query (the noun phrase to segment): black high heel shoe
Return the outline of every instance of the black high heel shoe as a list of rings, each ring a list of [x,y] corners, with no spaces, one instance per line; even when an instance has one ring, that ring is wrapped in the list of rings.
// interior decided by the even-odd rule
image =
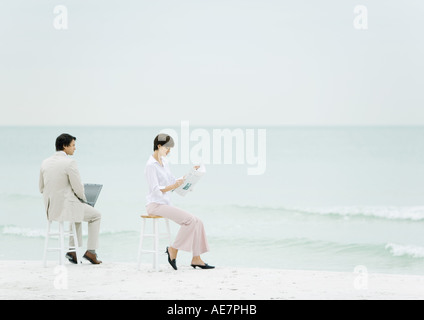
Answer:
[[[214,269],[215,267],[216,266],[211,266],[206,263],[204,264],[206,265],[197,265],[191,264],[191,265],[195,270],[196,268],[197,267],[198,267],[202,269]]]
[[[176,259],[171,260],[170,255],[168,250],[168,246],[166,249],[166,252],[168,256],[168,261],[172,267],[176,270],[177,270]]]

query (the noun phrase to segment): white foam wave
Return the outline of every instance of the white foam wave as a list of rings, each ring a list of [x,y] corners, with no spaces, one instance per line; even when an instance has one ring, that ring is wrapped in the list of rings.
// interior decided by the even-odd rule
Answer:
[[[292,208],[293,210],[301,212],[308,213],[326,215],[338,215],[346,217],[355,216],[360,216],[380,218],[389,219],[407,220],[418,221],[424,220],[424,206],[406,207],[384,206],[348,206],[344,207],[335,207],[313,208]]]
[[[34,229],[25,227],[21,227],[13,225],[8,225],[4,226],[0,226],[0,234],[32,238],[41,237],[45,237],[46,233],[46,229]],[[138,234],[138,231],[130,230],[122,230],[106,229],[99,232],[103,235],[135,234]],[[83,228],[82,233],[83,236],[88,236],[88,231]],[[57,225],[53,225],[52,230],[56,230],[58,228]]]
[[[388,243],[385,248],[390,251],[393,256],[399,256],[397,257],[404,256],[409,256],[415,258],[424,258],[424,247],[417,246],[413,245],[403,245],[391,243]]]
[[[4,226],[1,231],[3,231],[1,233],[5,235],[14,235],[26,237],[44,237],[46,233],[46,231],[44,230],[40,230],[15,226]]]

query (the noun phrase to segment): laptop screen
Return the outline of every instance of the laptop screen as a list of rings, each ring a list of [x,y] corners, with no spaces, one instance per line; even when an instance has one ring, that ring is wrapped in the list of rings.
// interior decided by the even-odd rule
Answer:
[[[96,203],[99,195],[103,186],[104,185],[98,184],[84,184],[85,195],[87,200],[87,203],[93,207]]]

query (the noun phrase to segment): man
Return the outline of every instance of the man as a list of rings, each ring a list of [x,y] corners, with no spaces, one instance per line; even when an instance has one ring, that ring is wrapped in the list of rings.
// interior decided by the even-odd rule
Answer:
[[[88,222],[88,237],[87,250],[83,256],[93,264],[99,264],[103,262],[97,259],[96,250],[98,246],[98,239],[100,227],[101,215],[96,209],[85,203],[86,199],[84,189],[77,166],[76,161],[71,157],[74,153],[76,149],[75,144],[76,138],[68,134],[62,134],[56,140],[56,153],[42,162],[40,173],[39,188],[43,196],[48,220],[57,221],[68,221],[75,222],[79,246],[82,246],[82,230],[81,221]],[[73,263],[78,263],[76,253],[74,252],[69,252],[65,256]],[[70,246],[74,246],[73,237],[70,241]]]

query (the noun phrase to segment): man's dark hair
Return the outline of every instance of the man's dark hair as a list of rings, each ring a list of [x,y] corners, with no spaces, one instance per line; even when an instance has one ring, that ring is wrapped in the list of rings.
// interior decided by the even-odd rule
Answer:
[[[56,151],[63,151],[65,146],[66,147],[69,146],[73,140],[76,140],[76,137],[73,136],[65,133],[57,137],[55,145],[56,145]]]
[[[157,150],[159,145],[167,147],[174,147],[174,141],[172,137],[166,134],[160,133],[162,134],[158,134],[154,140],[154,144],[153,149],[154,151]]]

